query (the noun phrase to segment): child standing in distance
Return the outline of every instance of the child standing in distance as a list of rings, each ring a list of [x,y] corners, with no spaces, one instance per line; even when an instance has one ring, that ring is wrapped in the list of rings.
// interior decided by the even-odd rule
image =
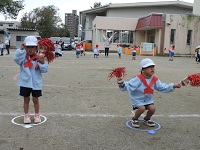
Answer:
[[[81,50],[81,44],[79,42],[76,47],[76,54],[77,58],[79,58]]]
[[[117,47],[118,45],[117,52],[118,50],[119,59],[121,59],[122,49],[122,44],[118,44]]]
[[[147,110],[147,112],[143,122],[147,125],[151,127],[155,126],[154,122],[150,120],[155,111],[154,99],[153,98],[154,89],[160,92],[166,93],[171,92],[173,92],[175,88],[180,88],[180,84],[174,85],[176,84],[171,83],[169,84],[163,83],[154,75],[155,71],[154,67],[156,67],[154,63],[151,59],[147,58],[146,58],[141,61],[140,66],[141,74],[138,75],[134,77],[129,81],[123,81],[121,78],[117,79],[120,90],[129,92],[130,100],[133,110],[137,110],[134,115],[131,122],[133,127],[139,127],[139,124],[138,119],[142,113],[146,110]]]
[[[14,60],[20,67],[20,73],[17,85],[20,87],[19,95],[23,96],[24,98],[24,114],[25,112],[24,119],[24,123],[31,123],[31,121],[29,111],[30,94],[32,93],[32,99],[34,106],[35,115],[34,116],[34,122],[36,123],[40,123],[41,121],[40,115],[39,112],[39,97],[42,96],[42,73],[46,73],[48,70],[48,63],[45,58],[44,56],[39,56],[35,53],[37,53],[37,38],[33,36],[27,36],[19,49],[17,49],[14,55]],[[38,70],[35,66],[39,66]]]
[[[136,58],[137,46],[135,44],[132,51],[132,60],[136,60]]]
[[[81,50],[80,53],[82,57],[84,55],[85,57],[85,53],[83,47],[83,43],[79,43],[81,44],[80,49]]]
[[[97,43],[93,51],[94,53],[94,58],[98,58],[99,54],[98,44]]]
[[[54,45],[55,49],[55,56],[58,57],[60,56],[61,57],[63,53],[62,50],[61,46],[59,45],[57,41],[56,42]]]
[[[173,61],[174,53],[175,49],[175,45],[172,45],[172,48],[170,50],[170,55],[171,59],[170,57],[169,61]]]

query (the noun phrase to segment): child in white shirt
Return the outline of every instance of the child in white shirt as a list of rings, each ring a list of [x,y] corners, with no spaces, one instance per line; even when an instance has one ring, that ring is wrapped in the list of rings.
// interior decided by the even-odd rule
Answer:
[[[118,48],[117,49],[120,60],[121,59],[122,47],[121,48],[122,44],[118,44]]]

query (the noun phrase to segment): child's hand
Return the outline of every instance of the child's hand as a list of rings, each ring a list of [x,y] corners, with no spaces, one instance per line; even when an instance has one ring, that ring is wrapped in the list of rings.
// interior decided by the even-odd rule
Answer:
[[[45,58],[44,56],[40,56],[37,61],[42,64],[44,64]]]
[[[25,46],[25,43],[23,42],[20,47],[20,50],[24,50]]]
[[[181,88],[181,85],[179,84],[175,85],[174,84],[173,88]]]
[[[124,82],[122,78],[117,78],[117,82],[119,87],[124,87]]]

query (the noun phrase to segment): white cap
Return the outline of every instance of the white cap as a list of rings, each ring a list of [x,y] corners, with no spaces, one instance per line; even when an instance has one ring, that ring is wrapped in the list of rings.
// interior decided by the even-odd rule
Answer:
[[[24,41],[25,42],[25,46],[37,46],[38,40],[37,42],[37,38],[34,36],[27,36]]]
[[[151,66],[155,66],[155,64],[151,59],[147,58],[143,59],[140,63],[140,69],[142,70],[144,68]]]

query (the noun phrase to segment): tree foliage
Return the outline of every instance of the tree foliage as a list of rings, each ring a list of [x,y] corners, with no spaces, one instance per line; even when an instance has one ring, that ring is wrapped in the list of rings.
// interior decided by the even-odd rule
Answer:
[[[11,18],[12,19],[16,19],[18,15],[19,11],[22,11],[20,10],[24,9],[24,3],[23,5],[24,0],[1,0],[0,3],[0,13],[4,15],[5,19]]]
[[[69,33],[67,29],[61,22],[62,21],[58,13],[57,13],[59,9],[52,5],[48,6],[45,6],[36,8],[31,11],[24,14],[21,19],[21,28],[33,28],[37,30],[41,36],[42,37],[48,37],[60,35],[65,36]]]
[[[101,4],[101,2],[94,2],[93,7],[90,8],[95,8],[103,6]]]

